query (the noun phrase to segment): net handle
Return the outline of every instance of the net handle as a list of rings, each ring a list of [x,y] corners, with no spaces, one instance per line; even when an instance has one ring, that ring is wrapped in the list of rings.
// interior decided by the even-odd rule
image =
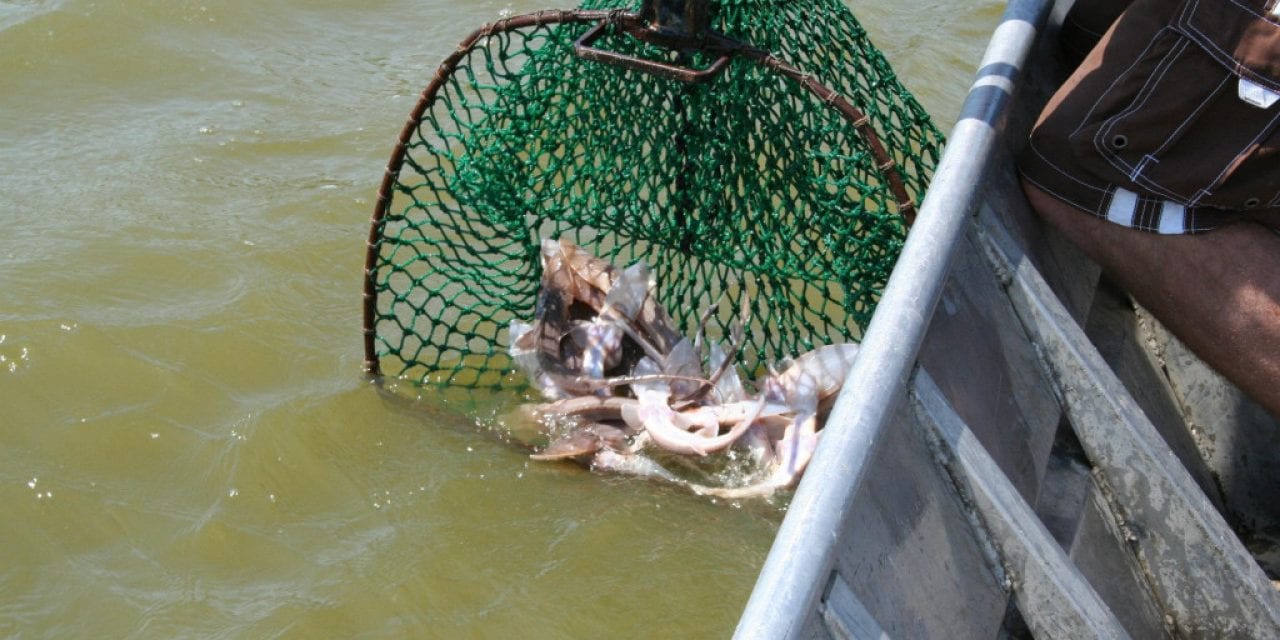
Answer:
[[[727,65],[731,55],[721,55],[706,69],[700,70],[673,64],[630,56],[594,47],[593,44],[607,31],[612,21],[602,21],[587,32],[574,44],[574,52],[576,56],[588,60],[610,64],[634,70],[651,75],[662,77],[690,84],[699,84],[709,81],[721,72]],[[652,34],[641,39],[652,40],[656,39]],[[624,25],[623,29],[630,32],[633,28]],[[640,37],[636,32],[631,34]],[[664,35],[663,40],[668,40]]]

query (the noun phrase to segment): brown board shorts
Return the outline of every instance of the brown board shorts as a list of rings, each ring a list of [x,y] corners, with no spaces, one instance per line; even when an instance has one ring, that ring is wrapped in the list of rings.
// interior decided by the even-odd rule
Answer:
[[[1125,226],[1166,234],[1199,233],[1239,219],[1256,219],[1275,227],[1280,216],[1280,48],[1280,0],[1135,0],[1047,104],[1019,161],[1023,177],[1038,188],[1082,210]]]

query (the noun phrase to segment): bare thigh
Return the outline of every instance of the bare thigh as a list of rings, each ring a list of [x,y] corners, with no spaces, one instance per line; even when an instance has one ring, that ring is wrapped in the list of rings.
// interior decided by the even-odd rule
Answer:
[[[1276,217],[1238,222],[1204,234],[1164,236],[1122,227],[1078,210],[1024,183],[1029,200],[1040,215],[1103,267],[1105,271],[1204,360],[1278,417],[1280,412],[1280,330],[1280,235]]]

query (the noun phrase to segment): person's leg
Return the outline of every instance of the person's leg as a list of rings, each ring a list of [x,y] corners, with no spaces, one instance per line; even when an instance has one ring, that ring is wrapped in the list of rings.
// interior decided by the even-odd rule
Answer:
[[[1197,235],[1164,236],[1122,227],[1080,211],[1025,182],[1023,187],[1034,209],[1056,229],[1089,255],[1117,282],[1199,356],[1275,416],[1280,417],[1280,235],[1258,223],[1242,222]]]

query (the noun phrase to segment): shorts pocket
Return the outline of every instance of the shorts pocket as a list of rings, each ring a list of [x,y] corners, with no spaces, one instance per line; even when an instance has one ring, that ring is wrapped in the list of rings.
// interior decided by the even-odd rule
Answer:
[[[1250,209],[1269,205],[1276,194],[1276,164],[1280,159],[1280,136],[1276,135],[1280,116],[1280,103],[1263,109],[1238,97],[1242,74],[1251,81],[1266,80],[1270,89],[1274,53],[1258,52],[1258,43],[1242,43],[1240,29],[1280,31],[1280,27],[1231,2],[1214,3],[1209,16],[1197,0],[1190,0],[1172,26],[1159,30],[1137,61],[1114,81],[1068,140],[1078,158],[1095,158],[1103,175],[1122,174],[1129,187],[1191,206],[1208,206],[1229,209]]]

